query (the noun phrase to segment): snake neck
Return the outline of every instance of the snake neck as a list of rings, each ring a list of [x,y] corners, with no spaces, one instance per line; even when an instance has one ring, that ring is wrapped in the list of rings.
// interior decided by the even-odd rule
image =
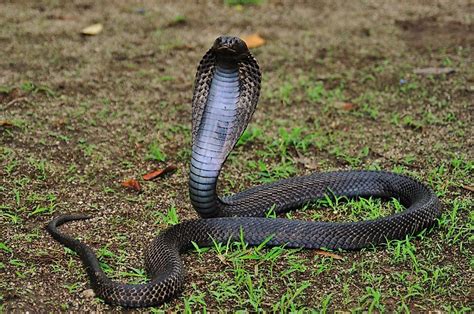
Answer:
[[[214,216],[218,210],[219,200],[216,190],[218,177],[221,169],[229,153],[226,144],[233,131],[233,127],[236,121],[240,92],[239,73],[239,68],[237,63],[220,62],[216,64],[215,70],[210,87],[206,105],[203,114],[197,136],[193,142],[189,182],[189,187],[191,202],[194,207],[202,217],[207,217]]]

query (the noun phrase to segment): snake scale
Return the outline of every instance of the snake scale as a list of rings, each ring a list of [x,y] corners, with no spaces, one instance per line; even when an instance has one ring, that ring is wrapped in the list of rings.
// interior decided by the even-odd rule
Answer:
[[[91,217],[81,214],[67,214],[54,218],[46,228],[55,240],[78,253],[82,261],[96,295],[108,303],[128,307],[144,307],[162,304],[177,294],[183,287],[186,272],[179,253],[190,248],[194,242],[201,246],[213,245],[213,241],[222,242],[240,239],[241,231],[248,245],[257,245],[271,237],[267,245],[282,245],[299,248],[319,248],[351,250],[384,243],[388,240],[401,239],[433,225],[440,213],[440,203],[433,191],[425,185],[407,176],[381,171],[341,171],[311,174],[307,176],[295,177],[252,188],[228,197],[219,198],[216,191],[217,180],[223,164],[252,117],[259,98],[261,75],[258,64],[243,41],[236,37],[220,36],[198,65],[192,103],[192,154],[189,181],[189,192],[192,204],[203,219],[187,221],[173,226],[161,232],[148,247],[145,254],[145,267],[151,279],[147,284],[125,284],[111,281],[103,271],[94,252],[87,246],[74,238],[59,231],[58,226],[69,221],[87,219]],[[343,223],[302,221],[279,218],[265,218],[266,212],[271,208],[277,213],[295,209],[330,194],[351,198],[364,197],[397,198],[405,207],[405,211],[373,220]]]

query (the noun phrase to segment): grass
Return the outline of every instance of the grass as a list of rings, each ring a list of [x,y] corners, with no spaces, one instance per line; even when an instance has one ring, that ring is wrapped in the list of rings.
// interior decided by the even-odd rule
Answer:
[[[224,2],[225,4],[230,6],[245,5],[258,5],[263,3],[263,0],[224,0]]]
[[[472,194],[474,163],[470,152],[472,133],[472,69],[469,62],[472,51],[464,4],[431,6],[416,2],[409,7],[383,3],[387,10],[362,3],[281,6],[270,1],[226,1],[211,9],[217,20],[208,20],[208,6],[170,4],[159,9],[143,3],[144,15],[128,2],[83,4],[6,4],[0,12],[0,35],[3,73],[0,83],[0,273],[0,312],[23,311],[33,308],[41,312],[118,310],[84,294],[91,287],[77,255],[53,241],[43,227],[56,214],[68,212],[88,212],[94,219],[64,226],[64,230],[94,248],[106,273],[116,281],[138,283],[148,282],[143,267],[143,252],[151,239],[163,228],[196,217],[186,194],[191,141],[190,100],[195,65],[220,31],[235,33],[259,32],[268,42],[254,51],[263,71],[263,87],[258,109],[221,173],[220,194],[231,194],[259,184],[314,172],[347,169],[382,169],[412,176],[431,186],[442,201],[442,215],[434,228],[422,234],[355,252],[320,252],[264,246],[250,247],[244,241],[216,243],[209,248],[197,247],[183,255],[188,274],[184,291],[177,298],[151,312],[241,311],[308,312],[414,312],[435,311],[472,313],[473,249],[474,220]],[[289,219],[355,221],[375,218],[404,210],[396,200],[385,202],[372,198],[349,200],[330,196],[283,216]],[[141,181],[142,192],[129,191],[119,184],[125,178],[135,178],[170,163],[178,166],[175,174],[153,181]],[[104,23],[104,32],[95,37],[80,37],[76,31],[91,22],[91,13],[107,12],[113,23]],[[454,74],[428,77],[413,74],[414,67],[447,66],[457,69]],[[379,15],[377,22],[365,18],[367,13]]]

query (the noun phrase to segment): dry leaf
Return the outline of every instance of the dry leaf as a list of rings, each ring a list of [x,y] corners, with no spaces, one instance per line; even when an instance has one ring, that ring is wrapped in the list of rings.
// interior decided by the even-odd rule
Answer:
[[[466,190],[471,191],[469,192],[474,192],[474,187],[473,186],[463,185],[462,187]]]
[[[217,256],[221,263],[228,265],[229,265],[229,263],[226,259],[225,256],[224,256],[221,254],[217,254]]]
[[[166,168],[153,171],[144,175],[143,174],[143,179],[147,181],[152,180],[160,176],[162,176],[177,169],[177,167],[173,165],[170,165],[166,167]]]
[[[11,121],[7,120],[0,120],[0,127],[13,127],[14,125]]]
[[[355,105],[353,103],[345,102],[335,102],[334,105],[336,108],[341,109],[347,111],[349,111],[355,108]]]
[[[334,253],[329,252],[321,250],[315,250],[315,254],[322,255],[322,256],[331,257],[337,260],[342,260],[343,258],[343,257]]]
[[[413,73],[421,75],[435,75],[446,74],[450,74],[455,72],[455,69],[447,67],[445,68],[430,67],[426,68],[418,68],[413,70]]]
[[[97,23],[89,26],[83,29],[82,28],[81,34],[86,35],[93,36],[99,34],[103,29],[103,25],[99,23]]]
[[[254,48],[256,48],[265,44],[265,39],[262,38],[259,34],[255,33],[250,35],[249,35],[242,38],[245,42],[247,45],[249,49]]]
[[[137,191],[141,191],[141,187],[139,183],[136,179],[129,179],[122,182],[121,185],[127,188],[129,188]]]

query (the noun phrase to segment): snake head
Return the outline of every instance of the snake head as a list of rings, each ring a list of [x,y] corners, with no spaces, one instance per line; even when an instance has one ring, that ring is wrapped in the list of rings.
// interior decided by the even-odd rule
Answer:
[[[237,37],[227,36],[219,36],[215,41],[212,47],[212,50],[215,54],[218,60],[227,61],[238,61],[246,57],[250,54],[249,50],[245,42],[241,39]]]

